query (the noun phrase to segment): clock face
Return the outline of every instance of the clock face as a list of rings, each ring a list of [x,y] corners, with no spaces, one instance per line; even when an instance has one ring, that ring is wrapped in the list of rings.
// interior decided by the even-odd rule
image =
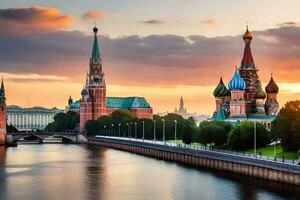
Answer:
[[[98,77],[94,77],[93,81],[96,83],[99,83],[100,82],[100,78]]]

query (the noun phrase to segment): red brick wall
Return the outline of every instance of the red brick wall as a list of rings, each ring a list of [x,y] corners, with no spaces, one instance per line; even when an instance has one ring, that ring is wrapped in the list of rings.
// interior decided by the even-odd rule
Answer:
[[[4,103],[0,103],[0,144],[4,144],[6,140],[6,104]]]

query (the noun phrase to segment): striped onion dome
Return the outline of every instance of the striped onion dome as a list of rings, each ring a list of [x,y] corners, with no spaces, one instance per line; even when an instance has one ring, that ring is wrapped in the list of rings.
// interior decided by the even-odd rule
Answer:
[[[214,96],[217,97],[223,97],[230,96],[230,92],[225,85],[222,79],[222,78],[221,76],[220,80],[219,84],[218,84],[213,93]]]
[[[265,89],[267,93],[278,93],[279,89],[277,85],[273,79],[273,78],[272,76],[268,84]]]
[[[233,90],[245,90],[246,88],[246,84],[245,82],[240,76],[237,69],[236,69],[234,74],[231,80],[229,81],[228,86],[228,87],[230,91]]]

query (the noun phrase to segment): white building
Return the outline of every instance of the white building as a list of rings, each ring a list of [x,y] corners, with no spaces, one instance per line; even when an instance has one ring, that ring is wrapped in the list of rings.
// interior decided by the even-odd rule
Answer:
[[[18,107],[20,106],[10,105],[12,106],[7,106],[7,123],[8,125],[12,125],[18,129],[19,131],[32,130],[43,129],[50,123],[54,121],[54,117],[57,113],[64,112],[64,110],[62,110],[55,108],[49,109],[41,107],[26,108]]]

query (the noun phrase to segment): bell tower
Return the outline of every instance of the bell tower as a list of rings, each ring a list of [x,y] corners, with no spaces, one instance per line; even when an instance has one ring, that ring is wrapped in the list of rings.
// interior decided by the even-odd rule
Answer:
[[[5,91],[4,87],[3,78],[2,81],[0,91],[0,145],[4,145],[6,142],[6,102]]]

